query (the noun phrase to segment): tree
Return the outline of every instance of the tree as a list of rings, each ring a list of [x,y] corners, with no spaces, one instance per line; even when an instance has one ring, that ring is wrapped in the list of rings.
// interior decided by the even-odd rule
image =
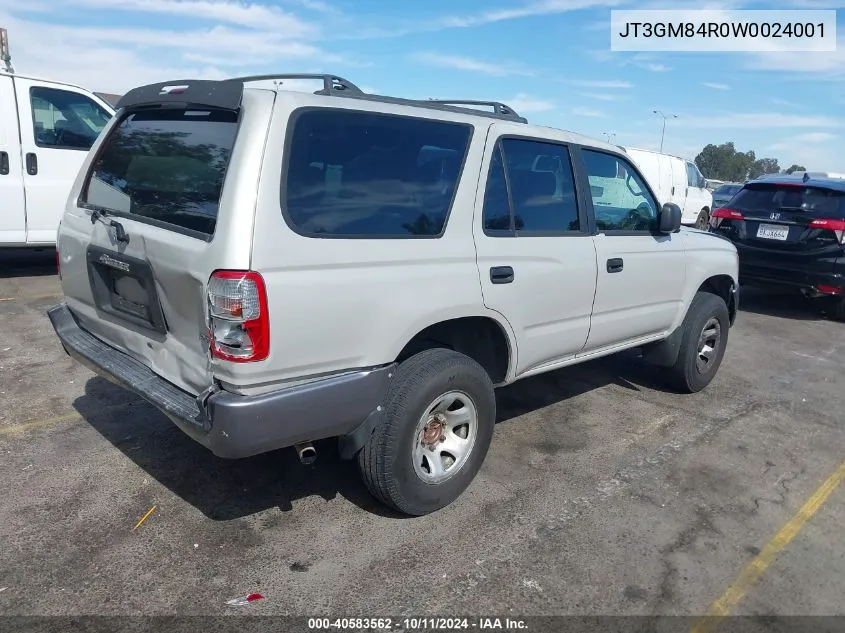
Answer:
[[[796,164],[792,164],[788,169],[786,169],[784,173],[789,174],[791,174],[797,171],[806,171],[806,168],[804,166]]]
[[[762,158],[754,161],[749,170],[748,178],[754,179],[766,174],[775,174],[780,172],[780,168],[777,159],[767,158]]]
[[[727,142],[720,145],[709,144],[705,146],[695,159],[695,163],[706,178],[737,182],[741,182],[746,179],[751,170],[756,158],[753,151],[743,153],[737,151],[733,142]]]

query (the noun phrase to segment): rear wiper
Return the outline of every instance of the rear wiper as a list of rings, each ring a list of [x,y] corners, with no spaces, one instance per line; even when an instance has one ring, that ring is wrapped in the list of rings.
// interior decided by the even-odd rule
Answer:
[[[804,211],[808,210],[803,207],[799,206],[782,206],[777,208],[779,209],[777,210],[784,211]]]
[[[115,232],[115,239],[120,243],[129,243],[130,239],[121,223],[112,219],[110,220],[105,217],[111,213],[108,209],[100,207],[94,207],[91,212],[91,219],[92,225],[98,221],[108,227],[114,228]]]

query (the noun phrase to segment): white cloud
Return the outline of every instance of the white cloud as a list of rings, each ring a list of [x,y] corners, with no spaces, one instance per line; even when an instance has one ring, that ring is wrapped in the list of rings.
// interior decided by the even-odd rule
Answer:
[[[610,7],[624,4],[627,0],[541,0],[514,7],[493,9],[489,9],[478,14],[459,16],[450,16],[442,18],[438,21],[441,27],[447,28],[452,27],[463,28],[503,21],[535,16],[557,14],[578,10],[599,7]]]
[[[729,85],[720,83],[704,82],[702,85],[711,89],[724,91],[731,90]]]
[[[605,113],[599,110],[585,107],[576,107],[571,110],[573,115],[578,116],[592,118],[606,118],[607,116]]]
[[[794,102],[778,98],[772,98],[770,101],[774,104],[779,105],[797,108],[803,107],[802,105]]]
[[[556,103],[521,93],[508,100],[505,100],[504,103],[511,106],[518,114],[543,112],[552,110],[556,108]]]
[[[589,99],[612,102],[613,101],[619,101],[628,99],[628,96],[614,93],[580,93],[580,95]]]
[[[480,73],[493,76],[524,75],[532,75],[531,71],[509,64],[482,61],[463,56],[426,52],[420,52],[412,55],[412,59],[417,62],[426,65]]]
[[[770,145],[766,149],[772,151],[783,151],[798,150],[803,147],[815,145],[823,145],[832,141],[838,138],[838,136],[827,132],[811,132],[792,136]]]
[[[837,39],[837,50],[827,52],[779,52],[753,53],[749,55],[748,61],[744,64],[745,68],[753,70],[784,71],[797,73],[800,78],[815,80],[833,80],[840,81],[845,80],[845,35],[840,35]]]
[[[755,129],[794,128],[840,128],[845,127],[845,119],[822,115],[814,115],[806,116],[774,112],[729,112],[711,115],[697,115],[682,118],[679,122],[685,126],[696,128]]]
[[[591,88],[604,89],[628,89],[633,87],[633,84],[627,81],[611,80],[572,80],[568,83],[579,86]]]

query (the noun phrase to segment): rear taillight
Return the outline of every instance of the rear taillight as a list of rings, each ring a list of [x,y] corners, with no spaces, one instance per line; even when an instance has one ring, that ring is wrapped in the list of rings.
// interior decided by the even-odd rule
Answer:
[[[725,219],[734,220],[743,220],[744,218],[743,214],[739,211],[727,208],[717,208],[712,211],[710,218],[710,224],[713,228],[717,228]]]
[[[841,219],[814,219],[809,224],[809,228],[816,229],[820,229],[833,231],[837,239],[840,243],[845,244],[845,220]]]
[[[210,277],[207,289],[210,347],[213,356],[224,360],[236,362],[251,362],[263,360],[268,357],[270,336],[269,327],[269,318],[265,286],[261,275],[252,271],[216,271]]]

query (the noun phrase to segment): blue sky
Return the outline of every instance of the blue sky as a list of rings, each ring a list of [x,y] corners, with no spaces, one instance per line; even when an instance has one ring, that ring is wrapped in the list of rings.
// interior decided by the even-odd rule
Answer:
[[[707,143],[735,142],[739,150],[753,149],[758,157],[776,157],[784,168],[796,161],[814,170],[845,171],[845,10],[838,11],[838,51],[825,53],[623,53],[610,51],[610,8],[836,8],[842,1],[815,0],[758,2],[665,0],[429,0],[424,3],[351,0],[0,0],[0,25],[8,28],[14,65],[19,72],[75,82],[97,91],[122,92],[138,84],[181,78],[214,78],[266,72],[332,72],[346,77],[367,90],[404,97],[497,99],[510,104],[531,121],[603,138],[613,132],[612,141],[622,145],[657,148],[662,122],[653,109],[679,115],[667,124],[664,150],[692,158]]]

